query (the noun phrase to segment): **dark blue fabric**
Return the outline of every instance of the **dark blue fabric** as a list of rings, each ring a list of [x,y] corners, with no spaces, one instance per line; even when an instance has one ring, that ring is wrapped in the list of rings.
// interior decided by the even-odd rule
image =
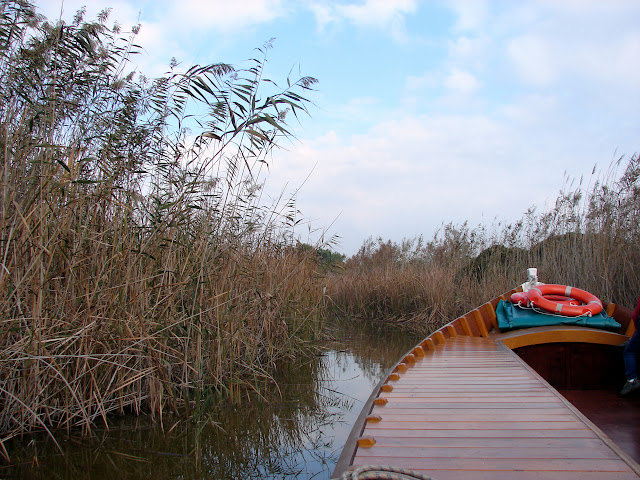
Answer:
[[[616,331],[622,326],[603,311],[600,314],[591,316],[569,317],[540,313],[529,309],[519,307],[508,301],[501,300],[496,308],[497,320],[500,331],[506,331],[516,329],[555,325],[572,325],[597,328],[613,331]]]
[[[625,366],[625,372],[628,380],[637,379],[637,355],[640,348],[640,331],[636,330],[633,335],[628,342],[626,346],[623,354]]]

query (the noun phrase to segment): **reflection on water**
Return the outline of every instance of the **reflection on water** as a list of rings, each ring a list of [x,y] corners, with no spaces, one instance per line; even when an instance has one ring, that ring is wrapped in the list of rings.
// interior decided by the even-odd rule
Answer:
[[[396,333],[379,331],[352,325],[335,325],[331,333],[337,339],[327,345],[328,350],[312,361],[299,365],[291,365],[279,378],[280,391],[274,391],[266,401],[255,401],[243,406],[217,405],[196,421],[165,416],[162,426],[153,424],[145,417],[130,417],[113,420],[109,430],[96,431],[90,439],[72,436],[60,441],[65,454],[61,454],[42,438],[16,444],[12,452],[14,466],[0,466],[0,478],[93,479],[119,478],[134,479],[164,479],[199,478],[203,479],[272,478],[329,479],[351,428],[373,388],[385,372],[419,340]]]

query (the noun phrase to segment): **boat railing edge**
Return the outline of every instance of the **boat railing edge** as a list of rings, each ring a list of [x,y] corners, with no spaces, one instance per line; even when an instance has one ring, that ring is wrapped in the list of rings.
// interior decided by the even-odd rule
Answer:
[[[491,309],[495,313],[495,307],[501,299],[507,299],[513,292],[522,291],[522,287],[517,287],[477,307],[434,331],[405,354],[401,356],[401,360],[388,370],[373,389],[371,394],[365,403],[346,441],[331,478],[339,478],[350,466],[357,450],[357,445],[376,400],[380,395],[384,386],[402,371],[406,371],[416,358],[425,355],[427,351],[434,350],[437,346],[445,343],[448,338],[459,336],[481,337],[482,325],[486,331],[493,324],[491,318]],[[483,308],[484,313],[477,315],[473,312]]]
[[[448,323],[431,333],[403,356],[380,380],[365,403],[358,417],[344,446],[331,478],[339,478],[349,467],[356,454],[358,441],[367,441],[361,437],[369,416],[385,385],[391,380],[397,380],[401,374],[413,365],[418,357],[422,357],[439,346],[444,345],[449,338],[460,336],[477,337],[487,338],[491,332],[498,332],[498,328],[495,309],[501,300],[507,300],[514,293],[522,291],[522,285],[504,293],[477,307]],[[630,310],[612,303],[605,303],[605,307],[610,316],[624,320],[628,323],[620,322],[623,326],[625,333],[613,333],[612,336],[602,335],[598,338],[607,338],[606,344],[616,345],[624,341],[623,337],[628,336],[633,333],[633,321],[627,329],[624,325],[629,325]],[[587,327],[565,327],[565,331],[569,330],[574,332],[583,331],[587,333],[580,334],[575,338],[586,338],[592,340],[592,343],[601,343],[593,340],[599,335],[587,332],[593,331]],[[505,343],[506,348],[512,349]],[[611,333],[602,331],[603,334]]]

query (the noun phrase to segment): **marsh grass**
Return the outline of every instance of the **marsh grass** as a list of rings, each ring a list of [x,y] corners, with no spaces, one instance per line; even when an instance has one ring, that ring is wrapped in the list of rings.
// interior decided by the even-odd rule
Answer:
[[[533,207],[514,223],[469,228],[468,224],[445,225],[429,242],[420,237],[405,240],[399,244],[381,239],[366,241],[357,254],[347,259],[343,273],[329,276],[327,293],[336,314],[393,324],[424,333],[428,333],[492,298],[524,282],[527,267],[538,267],[540,282],[572,285],[592,292],[603,299],[630,307],[634,306],[640,293],[640,158],[637,154],[614,161],[603,174],[594,170],[588,182],[567,178],[553,205],[539,212]]]
[[[304,94],[316,81],[310,77],[288,80],[284,88],[263,77],[267,46],[257,50],[257,57],[242,70],[223,63],[180,70],[175,61],[169,74],[153,81],[135,73],[128,62],[137,52],[134,32],[124,35],[117,24],[109,27],[107,10],[94,21],[85,21],[81,10],[71,24],[51,23],[37,14],[30,2],[1,0],[0,7],[0,153],[2,157],[0,216],[0,448],[6,457],[5,441],[30,431],[81,428],[88,431],[96,422],[107,423],[110,413],[150,411],[160,419],[166,410],[192,409],[208,395],[222,395],[240,402],[248,391],[259,392],[268,385],[282,360],[304,353],[319,330],[322,299],[315,256],[295,248],[292,234],[295,221],[291,202],[271,204],[262,198],[263,168],[272,150],[290,136],[286,119],[307,113]]]

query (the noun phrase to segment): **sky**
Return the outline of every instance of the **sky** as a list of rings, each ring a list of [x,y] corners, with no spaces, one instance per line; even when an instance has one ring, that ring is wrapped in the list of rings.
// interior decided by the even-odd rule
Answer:
[[[369,236],[397,242],[422,235],[428,240],[447,223],[491,226],[518,221],[531,206],[540,211],[552,205],[567,179],[594,183],[593,171],[605,173],[614,160],[640,153],[640,1],[632,0],[485,1],[481,0],[426,1],[414,0],[137,0],[39,0],[35,4],[49,19],[69,19],[84,4],[89,20],[105,7],[124,29],[140,23],[141,29],[136,41],[145,51],[138,59],[140,71],[151,77],[163,75],[173,57],[186,66],[223,62],[243,67],[269,39],[275,39],[268,53],[266,76],[279,82],[302,75],[318,78],[308,116],[290,125],[297,139],[287,143],[271,157],[267,191],[274,195],[282,191],[296,195],[297,207],[308,221],[299,227],[300,240],[312,243],[333,238],[339,242],[331,249],[352,256]]]

